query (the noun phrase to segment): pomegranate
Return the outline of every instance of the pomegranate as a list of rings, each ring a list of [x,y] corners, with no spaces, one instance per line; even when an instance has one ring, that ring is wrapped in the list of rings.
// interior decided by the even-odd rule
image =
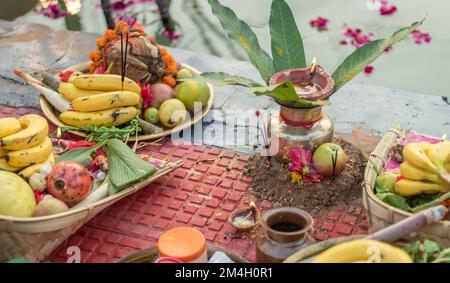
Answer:
[[[92,178],[90,172],[82,165],[76,162],[68,161],[63,161],[56,164],[50,173],[47,180],[47,192],[57,199],[61,200],[70,207],[75,205],[84,199],[89,194],[92,183]]]
[[[346,154],[342,148],[338,145],[331,143],[326,143],[319,146],[315,151],[312,158],[315,169],[324,177],[337,176],[345,169],[348,158]]]

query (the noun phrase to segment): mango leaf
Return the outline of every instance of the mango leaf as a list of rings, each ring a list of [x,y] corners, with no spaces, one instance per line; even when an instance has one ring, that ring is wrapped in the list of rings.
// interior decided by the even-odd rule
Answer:
[[[311,102],[305,99],[299,98],[296,92],[293,83],[288,80],[281,83],[273,86],[251,87],[250,90],[257,96],[261,95],[265,95],[269,96],[273,98],[279,102],[284,105],[288,104],[300,108],[310,108],[321,105],[325,104],[327,102]]]
[[[246,87],[256,87],[263,86],[257,82],[250,79],[244,78],[246,77],[237,76],[222,72],[205,72],[197,76],[190,78],[190,80],[206,81],[219,86],[232,85],[238,85]]]
[[[130,186],[135,183],[143,180],[154,174],[156,171],[156,167],[141,159],[124,143],[118,139],[111,139],[106,142],[105,150],[108,158],[109,173],[108,180],[113,185],[109,187],[109,192],[117,192]]]
[[[405,198],[396,194],[392,193],[377,193],[376,195],[379,199],[388,204],[396,208],[406,211],[410,211],[411,209],[407,202]]]
[[[384,53],[385,49],[393,45],[406,38],[411,32],[422,24],[424,19],[422,21],[413,23],[411,26],[402,28],[389,37],[390,38],[376,40],[357,49],[345,59],[343,63],[336,69],[332,76],[334,80],[335,84],[334,92],[335,92],[364,69],[368,65],[375,61],[378,57]]]
[[[271,8],[271,13],[269,22],[271,38],[271,45],[273,62],[275,69],[277,72],[292,68],[302,68],[306,66],[305,54],[301,35],[299,31],[292,13],[287,3],[283,0],[273,0]]]
[[[243,21],[239,19],[231,9],[220,4],[218,0],[207,0],[212,9],[213,14],[218,18],[222,26],[227,33],[229,38],[243,47],[247,54],[251,62],[256,68],[265,82],[268,82],[269,78],[275,73],[275,71],[271,57],[260,47],[257,37],[247,24]]]
[[[90,165],[92,162],[92,154],[98,150],[103,144],[99,143],[94,146],[74,149],[66,152],[60,156],[55,159],[56,163],[63,161],[70,161],[77,162],[81,164],[86,167]]]

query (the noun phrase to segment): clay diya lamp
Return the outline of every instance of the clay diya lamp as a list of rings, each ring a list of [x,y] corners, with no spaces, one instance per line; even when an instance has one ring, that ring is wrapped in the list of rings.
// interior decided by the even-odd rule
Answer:
[[[251,205],[247,208],[242,208],[234,210],[229,216],[228,220],[231,225],[236,229],[241,232],[248,231],[254,228],[258,222],[260,217],[260,212],[256,209],[256,205],[253,201],[249,203]]]
[[[59,127],[57,128],[56,139],[51,139],[53,146],[53,153],[56,155],[60,155],[68,151],[69,149],[69,142],[61,139],[62,135],[61,129]]]

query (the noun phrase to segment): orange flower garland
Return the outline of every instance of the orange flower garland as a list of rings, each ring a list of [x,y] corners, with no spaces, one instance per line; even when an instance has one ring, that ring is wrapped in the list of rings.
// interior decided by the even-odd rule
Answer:
[[[176,85],[176,79],[173,77],[176,75],[177,71],[176,63],[174,57],[168,52],[166,48],[160,48],[160,53],[165,64],[166,68],[166,75],[163,77],[161,82],[173,87]]]

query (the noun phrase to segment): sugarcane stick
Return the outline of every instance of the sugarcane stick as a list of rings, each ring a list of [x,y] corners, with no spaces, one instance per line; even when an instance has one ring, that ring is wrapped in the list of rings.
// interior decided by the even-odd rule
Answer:
[[[43,72],[42,75],[43,79],[42,82],[47,86],[56,91],[58,91],[59,86],[61,82],[59,79],[52,75],[46,72]]]
[[[62,95],[48,87],[44,84],[30,75],[17,68],[13,72],[19,77],[26,81],[30,85],[34,87],[39,90],[42,95],[49,101],[52,106],[56,108],[60,112],[67,112],[72,108],[70,102],[65,99]]]

